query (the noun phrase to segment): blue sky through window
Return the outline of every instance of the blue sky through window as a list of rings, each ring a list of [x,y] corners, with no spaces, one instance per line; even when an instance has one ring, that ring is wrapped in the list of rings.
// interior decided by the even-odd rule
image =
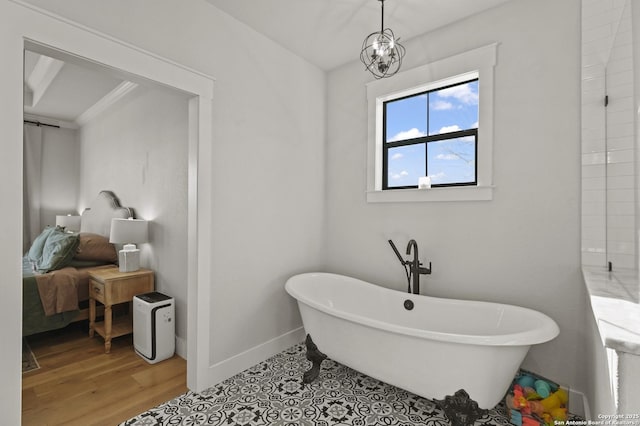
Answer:
[[[463,130],[478,128],[478,80],[468,82],[386,103],[386,142],[392,142],[406,140],[418,137],[438,135]],[[426,167],[433,184],[440,184],[473,182],[475,178],[475,138],[465,137],[429,142],[425,150],[425,144],[388,148],[388,186],[393,187],[417,185],[419,177],[426,175]]]

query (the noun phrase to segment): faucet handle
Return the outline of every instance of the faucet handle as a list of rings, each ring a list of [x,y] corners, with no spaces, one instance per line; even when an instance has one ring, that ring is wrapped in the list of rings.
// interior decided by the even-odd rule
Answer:
[[[424,274],[431,274],[431,262],[429,262],[429,266],[428,268],[422,267],[422,262],[419,262],[419,267],[420,265],[419,272],[419,273]]]

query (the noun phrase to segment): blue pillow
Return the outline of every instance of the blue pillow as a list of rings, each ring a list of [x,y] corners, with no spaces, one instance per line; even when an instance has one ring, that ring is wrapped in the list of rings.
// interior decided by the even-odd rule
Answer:
[[[37,262],[41,259],[44,247],[48,236],[56,230],[56,227],[48,226],[35,238],[27,254],[29,260],[33,262]]]
[[[59,227],[48,236],[43,248],[40,260],[36,262],[36,268],[38,272],[45,273],[54,270],[60,269],[68,265],[71,261],[77,249],[79,242],[78,234],[64,232]]]

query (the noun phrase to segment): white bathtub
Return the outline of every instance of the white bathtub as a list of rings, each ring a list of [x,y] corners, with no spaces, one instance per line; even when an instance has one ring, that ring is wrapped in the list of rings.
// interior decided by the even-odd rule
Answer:
[[[306,333],[310,334],[318,349],[330,358],[365,374],[429,399],[441,399],[463,388],[481,408],[493,408],[504,396],[530,346],[551,340],[559,334],[558,326],[551,318],[537,311],[512,305],[438,298],[399,292],[349,277],[328,273],[307,273],[291,277],[286,284],[286,291],[297,300]],[[407,299],[414,303],[413,310],[407,310],[403,305]]]

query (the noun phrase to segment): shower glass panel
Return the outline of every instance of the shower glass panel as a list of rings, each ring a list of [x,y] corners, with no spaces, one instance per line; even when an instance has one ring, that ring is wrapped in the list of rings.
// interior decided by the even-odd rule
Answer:
[[[635,174],[636,154],[634,76],[634,48],[632,26],[632,12],[630,0],[605,0],[601,2],[583,2],[582,104],[582,265],[610,267],[614,269],[637,269],[636,204],[636,178]]]

